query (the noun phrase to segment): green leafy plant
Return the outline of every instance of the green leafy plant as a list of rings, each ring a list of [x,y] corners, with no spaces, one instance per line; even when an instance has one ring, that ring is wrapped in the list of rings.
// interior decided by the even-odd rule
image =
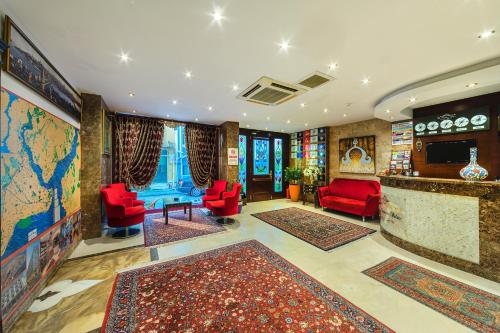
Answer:
[[[285,180],[289,182],[291,184],[298,184],[302,177],[300,168],[296,168],[288,167],[285,170]]]

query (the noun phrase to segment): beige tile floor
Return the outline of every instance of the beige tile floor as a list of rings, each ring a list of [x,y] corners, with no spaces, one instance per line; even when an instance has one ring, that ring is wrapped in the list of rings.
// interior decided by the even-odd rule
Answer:
[[[335,214],[311,207],[293,203],[283,199],[279,200],[252,203],[244,207],[243,213],[237,216],[238,223],[228,227],[228,232],[210,235],[160,247],[156,250],[160,261],[164,261],[249,239],[256,239],[356,305],[360,307],[398,332],[424,332],[428,333],[441,332],[473,332],[470,329],[361,273],[365,269],[371,267],[392,256],[399,257],[455,279],[493,293],[500,294],[500,284],[437,263],[412,254],[393,245],[376,233],[327,252],[321,250],[251,216],[252,213],[294,206],[339,218],[354,223],[378,229],[378,223],[364,223],[357,219],[348,216]],[[50,310],[52,314],[42,313],[24,315],[15,327],[23,329],[23,320],[37,320],[38,316],[43,316],[44,332],[84,332],[100,326],[104,313],[104,300],[92,307],[92,311],[87,313],[75,312],[80,318],[75,317],[66,322],[65,326],[51,324],[51,317],[61,312],[67,313],[70,319],[73,315],[70,309],[66,309],[64,303],[68,298]],[[117,242],[108,238],[103,238],[81,243],[72,255],[73,258],[110,250],[142,244],[142,235],[135,238]],[[110,256],[116,260],[116,256],[129,256],[128,252],[138,251],[141,253],[137,260],[125,260],[128,264],[109,265],[103,262],[107,269],[107,281],[111,280],[109,270],[121,271],[149,264],[144,258],[146,254],[145,249],[138,248],[118,252]],[[100,287],[100,293],[110,292],[108,281],[107,287],[95,286],[70,298],[85,297]],[[88,279],[90,275],[73,273],[73,279]],[[32,324],[27,332],[35,332],[37,327]],[[65,275],[58,279],[59,271],[54,279],[61,280],[69,277]],[[82,262],[91,258],[74,260]]]

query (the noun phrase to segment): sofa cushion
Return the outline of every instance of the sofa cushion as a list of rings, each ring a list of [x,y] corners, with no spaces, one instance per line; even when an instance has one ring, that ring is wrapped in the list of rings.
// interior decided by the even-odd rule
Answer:
[[[140,206],[133,206],[131,207],[126,207],[125,210],[125,215],[127,216],[131,216],[140,214],[144,214],[145,210],[144,207]]]
[[[329,191],[331,195],[338,197],[342,197],[351,199],[358,200],[366,201],[370,194],[379,194],[379,186],[378,182],[369,180],[347,179],[338,178],[333,180],[329,186]]]
[[[350,209],[357,209],[355,210],[361,209],[361,210],[365,208],[366,204],[366,202],[364,201],[353,199],[341,197],[333,196],[328,196],[323,199],[328,205],[332,205],[332,207],[342,207]]]

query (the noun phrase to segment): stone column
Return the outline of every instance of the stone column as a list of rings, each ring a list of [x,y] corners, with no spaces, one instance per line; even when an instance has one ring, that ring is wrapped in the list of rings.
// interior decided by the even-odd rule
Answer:
[[[107,169],[111,167],[110,156],[105,156],[102,151],[103,129],[103,115],[108,109],[101,96],[83,93],[82,96],[83,103],[82,110],[82,117],[80,130],[82,150],[81,173],[81,209],[82,215],[81,226],[83,239],[95,238],[101,236],[102,226],[101,227],[102,219],[100,189],[104,179],[106,179]]]
[[[238,148],[239,126],[239,122],[228,122],[221,123],[220,130],[220,135],[219,166],[219,179],[224,179],[228,181],[228,190],[232,189],[232,184],[239,181],[239,172],[238,165],[228,165],[228,148]]]

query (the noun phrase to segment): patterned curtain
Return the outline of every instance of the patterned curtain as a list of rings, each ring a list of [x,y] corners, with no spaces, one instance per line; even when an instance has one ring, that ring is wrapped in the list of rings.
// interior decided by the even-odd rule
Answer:
[[[219,129],[215,127],[204,126],[196,124],[186,124],[185,132],[186,134],[186,144],[189,167],[193,184],[198,187],[203,187],[212,183],[212,182],[217,176],[217,146]]]
[[[115,167],[114,178],[115,182],[124,182],[128,188],[144,189],[151,183],[156,173],[160,157],[164,132],[164,122],[160,120],[154,119],[118,115],[115,119],[115,130],[116,140],[114,162]]]

